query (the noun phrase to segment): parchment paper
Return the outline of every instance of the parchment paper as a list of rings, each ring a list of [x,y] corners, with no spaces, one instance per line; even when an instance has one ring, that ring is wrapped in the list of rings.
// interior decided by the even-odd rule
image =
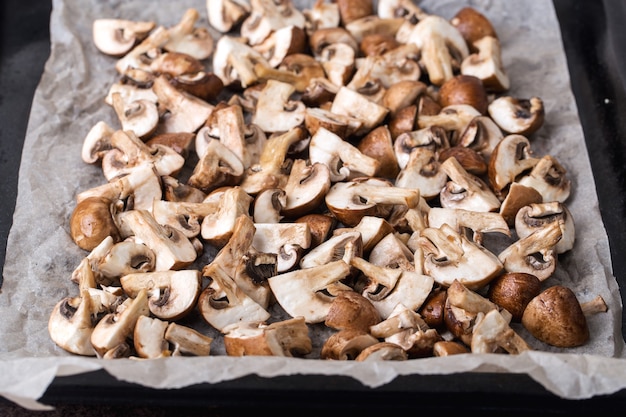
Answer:
[[[204,382],[215,383],[253,373],[266,377],[299,374],[349,375],[370,387],[378,387],[403,374],[449,374],[463,372],[502,372],[525,373],[560,397],[578,399],[612,393],[626,387],[626,361],[621,330],[621,302],[618,285],[612,273],[608,242],[599,211],[593,180],[569,78],[556,15],[549,0],[519,2],[469,1],[470,5],[481,11],[492,21],[501,40],[504,64],[512,82],[510,95],[524,97],[539,96],[545,101],[546,123],[533,137],[532,147],[536,155],[552,154],[567,168],[573,191],[567,203],[576,223],[576,243],[573,250],[561,256],[558,270],[550,280],[571,287],[582,302],[601,294],[609,306],[609,312],[588,317],[592,338],[584,347],[573,349],[549,348],[535,341],[521,329],[516,328],[536,350],[517,356],[500,354],[421,359],[402,362],[358,363],[351,361],[331,362],[313,359],[244,357],[233,358],[220,355],[221,347],[216,344],[211,357],[197,358],[183,357],[141,361],[124,359],[107,361],[71,355],[57,347],[50,339],[47,330],[47,321],[53,305],[64,297],[77,294],[77,286],[69,281],[70,274],[86,254],[73,244],[69,235],[69,220],[77,193],[105,182],[98,167],[85,165],[80,158],[82,142],[89,129],[101,119],[116,127],[114,111],[102,101],[111,84],[117,80],[113,59],[97,52],[91,40],[91,24],[96,17],[115,17],[153,21],[166,26],[176,24],[187,7],[196,7],[203,18],[197,24],[208,26],[204,0],[109,2],[74,0],[54,0],[51,21],[51,53],[35,95],[22,156],[14,221],[8,239],[3,288],[0,297],[0,374],[0,395],[29,408],[47,408],[37,401],[55,377],[102,369],[119,379],[157,388],[176,388]],[[420,4],[425,10],[450,19],[467,2],[458,1],[428,1]]]

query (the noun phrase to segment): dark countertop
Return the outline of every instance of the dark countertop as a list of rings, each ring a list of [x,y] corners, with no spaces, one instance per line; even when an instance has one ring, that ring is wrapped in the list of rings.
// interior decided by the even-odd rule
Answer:
[[[215,385],[203,384],[182,389],[161,391],[119,382],[102,372],[71,377],[57,378],[41,400],[57,407],[55,411],[31,412],[0,398],[0,415],[18,417],[35,416],[151,416],[190,415],[216,416],[239,415],[249,412],[295,411],[304,416],[334,413],[357,412],[363,415],[387,413],[391,411],[434,412],[457,411],[480,412],[486,415],[516,415],[541,414],[600,413],[626,409],[626,392],[576,401],[558,398],[524,375],[465,374],[449,376],[403,376],[378,389],[369,389],[348,378],[308,377],[284,377],[268,379],[252,376]],[[620,255],[626,246],[626,223],[621,222],[626,213],[623,195],[626,195],[625,154],[626,121],[620,115],[625,114],[626,90],[622,76],[626,57],[618,52],[626,50],[626,28],[622,22],[626,12],[626,5],[615,1],[577,2],[554,0],[561,25],[574,90],[596,180],[602,214],[610,240],[615,273],[622,288],[626,285],[626,257]],[[7,236],[11,225],[17,189],[17,179],[22,143],[26,130],[31,101],[49,52],[48,22],[51,5],[50,0],[3,0],[2,5],[0,89],[0,186],[3,197],[0,201],[0,265],[4,265]]]

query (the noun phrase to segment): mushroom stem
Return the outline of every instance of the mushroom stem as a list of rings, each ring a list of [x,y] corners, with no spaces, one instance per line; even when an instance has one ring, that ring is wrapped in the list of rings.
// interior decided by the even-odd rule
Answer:
[[[608,311],[608,307],[605,301],[600,294],[593,299],[587,302],[580,303],[582,311],[585,315],[589,315]]]

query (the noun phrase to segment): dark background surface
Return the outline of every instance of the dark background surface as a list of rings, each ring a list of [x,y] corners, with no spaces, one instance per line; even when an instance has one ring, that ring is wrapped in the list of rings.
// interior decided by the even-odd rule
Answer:
[[[413,413],[434,412],[480,412],[484,415],[521,415],[536,414],[557,415],[591,413],[623,414],[626,409],[626,391],[584,400],[564,400],[551,394],[525,375],[471,373],[448,376],[412,376],[400,377],[379,389],[370,389],[349,378],[335,377],[283,377],[268,379],[252,376],[215,385],[204,384],[177,390],[156,390],[119,382],[102,371],[70,377],[57,378],[41,400],[45,403],[55,405],[56,411],[30,412],[0,398],[0,416],[22,417],[35,415],[54,416],[168,416],[181,415],[226,416],[277,411],[295,411],[302,416],[358,412],[362,415],[379,415],[402,410]],[[623,23],[626,13],[626,3],[619,1],[585,1],[554,0],[561,27],[572,83],[596,181],[602,216],[609,236],[615,274],[622,289],[626,287],[626,224],[622,221],[626,214],[626,148],[626,87],[624,79],[626,66],[626,28]],[[49,14],[52,6],[50,0],[1,0],[0,119],[0,265],[4,265],[7,235],[11,226],[16,194],[20,158],[33,94],[49,53]]]

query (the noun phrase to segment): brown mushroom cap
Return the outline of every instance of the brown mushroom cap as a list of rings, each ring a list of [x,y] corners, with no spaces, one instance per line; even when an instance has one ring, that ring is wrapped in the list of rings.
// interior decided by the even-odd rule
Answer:
[[[439,91],[439,100],[442,107],[446,107],[455,104],[469,104],[477,110],[483,115],[487,114],[488,102],[487,92],[481,80],[475,76],[459,74],[453,77],[443,83]]]
[[[461,9],[457,13],[450,21],[453,26],[457,28],[467,43],[471,50],[474,42],[486,36],[497,38],[496,31],[487,17],[477,10],[469,6]]]
[[[586,319],[580,304],[575,294],[570,288],[560,285],[556,285],[545,290],[531,300],[524,311],[521,322],[524,327],[536,338],[541,341],[553,346],[567,348],[580,346],[586,343],[590,336]]]
[[[541,282],[535,275],[527,273],[518,273],[513,272],[509,273],[505,273],[493,280],[490,284],[488,292],[488,296],[489,300],[510,312],[513,320],[519,322],[528,303],[541,292]]]
[[[371,301],[355,291],[341,291],[333,300],[325,320],[325,325],[338,330],[347,329],[354,329],[368,331],[370,326],[377,324],[382,320],[380,314]]]
[[[119,232],[116,224],[113,219],[111,208],[113,202],[109,199],[104,197],[95,196],[86,198],[77,204],[70,218],[70,230],[71,236],[75,243],[81,248],[90,251],[96,247],[102,240],[108,236],[112,236],[116,242],[120,239]]]

